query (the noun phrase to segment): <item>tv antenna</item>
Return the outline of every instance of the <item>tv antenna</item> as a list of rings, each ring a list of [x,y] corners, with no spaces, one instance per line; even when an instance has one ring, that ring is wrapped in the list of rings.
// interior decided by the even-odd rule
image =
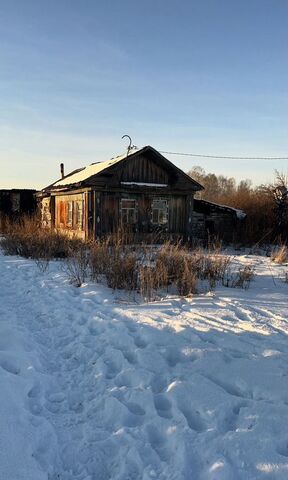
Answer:
[[[127,155],[128,155],[132,147],[132,140],[130,136],[126,134],[122,136],[122,139],[126,138],[125,137],[129,139],[129,144],[127,148]]]

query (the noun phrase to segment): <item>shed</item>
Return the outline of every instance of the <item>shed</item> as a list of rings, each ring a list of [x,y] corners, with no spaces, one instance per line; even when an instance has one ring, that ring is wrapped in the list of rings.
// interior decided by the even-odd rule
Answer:
[[[206,243],[209,237],[218,238],[226,242],[230,242],[234,241],[242,225],[242,221],[245,219],[246,215],[242,210],[204,200],[194,199],[194,206],[193,225],[194,237],[198,239],[202,243]]]
[[[5,229],[6,219],[14,221],[19,219],[21,215],[26,214],[33,214],[36,209],[36,200],[35,196],[36,190],[32,189],[0,189],[0,230],[2,233]]]

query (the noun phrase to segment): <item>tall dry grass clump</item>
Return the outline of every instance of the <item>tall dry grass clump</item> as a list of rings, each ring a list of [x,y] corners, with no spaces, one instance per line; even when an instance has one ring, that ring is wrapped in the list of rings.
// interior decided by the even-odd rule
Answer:
[[[36,217],[25,216],[17,222],[11,222],[7,224],[7,230],[5,235],[1,240],[0,244],[5,255],[19,255],[23,257],[38,260],[42,259],[47,261],[56,258],[64,258],[70,255],[69,254],[71,244],[75,245],[79,245],[81,242],[75,239],[70,239],[62,234],[43,228],[38,218]]]
[[[105,277],[106,275],[107,286],[114,290],[119,289],[124,289],[130,291],[137,290],[138,284],[138,274],[137,257],[135,253],[126,253],[123,251],[114,250],[108,258],[109,258],[106,268]]]
[[[106,239],[102,241],[91,242],[89,245],[90,251],[90,259],[91,279],[97,282],[101,280],[101,279],[105,274],[107,270],[107,266],[109,265],[110,261],[110,255],[111,247]]]
[[[156,254],[155,275],[158,282],[158,287],[166,287],[167,291],[170,285],[175,285],[177,292],[182,296],[187,296],[197,292],[197,276],[191,260],[191,256],[187,248],[179,243],[175,245],[169,243],[165,243]]]
[[[98,282],[105,275],[107,286],[114,290],[118,289],[137,290],[138,286],[138,274],[137,255],[127,243],[128,237],[119,231],[114,234],[101,241],[93,242],[90,246],[90,255],[91,277]]]
[[[274,250],[271,255],[271,258],[274,263],[280,264],[287,263],[288,261],[288,247],[285,245],[281,245]]]

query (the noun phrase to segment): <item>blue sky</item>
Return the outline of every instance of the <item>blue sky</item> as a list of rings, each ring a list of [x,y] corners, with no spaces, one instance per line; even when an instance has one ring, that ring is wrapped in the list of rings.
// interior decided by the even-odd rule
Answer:
[[[123,134],[129,134],[137,146],[149,144],[160,150],[229,155],[288,156],[288,2],[284,0],[147,0],[143,1],[131,0],[1,0],[0,5],[0,188],[19,187],[43,187],[59,177],[59,164],[64,161],[67,172],[95,161],[105,160],[124,151],[127,144],[121,139]],[[207,171],[243,178],[251,178],[256,184],[271,180],[275,168],[287,173],[288,161],[253,161],[198,159],[168,156],[172,161],[186,171],[194,165],[200,165]]]

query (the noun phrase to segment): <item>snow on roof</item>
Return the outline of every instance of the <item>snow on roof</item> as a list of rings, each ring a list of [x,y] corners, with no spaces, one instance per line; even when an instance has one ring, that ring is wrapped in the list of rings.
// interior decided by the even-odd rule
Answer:
[[[239,220],[243,220],[247,215],[246,214],[243,210],[237,209],[233,207],[225,205],[220,204],[203,199],[199,201],[204,202],[213,206],[214,205],[221,208],[228,209],[234,211],[236,215]]]
[[[99,173],[109,167],[117,163],[131,155],[142,149],[132,148],[129,152],[115,157],[109,160],[101,162],[93,163],[88,166],[78,170],[73,173],[66,176],[63,179],[59,180],[53,184],[53,187],[59,187],[78,183],[83,181]]]

